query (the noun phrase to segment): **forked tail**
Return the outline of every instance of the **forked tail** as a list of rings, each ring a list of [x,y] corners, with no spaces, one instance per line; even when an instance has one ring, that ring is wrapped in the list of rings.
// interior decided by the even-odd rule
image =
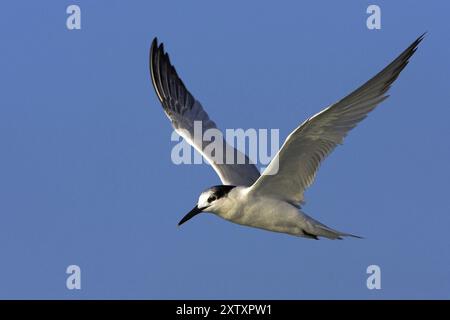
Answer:
[[[325,237],[329,239],[335,240],[336,239],[341,240],[345,237],[352,237],[362,239],[363,237],[348,233],[341,232],[333,229],[325,225],[305,214],[308,224],[309,229],[303,231],[305,237],[309,238],[318,239],[318,237]]]
[[[318,236],[325,237],[331,239],[336,239],[340,240],[344,239],[341,237],[352,237],[362,239],[363,237],[348,233],[341,232],[330,228],[321,224],[319,225],[315,225],[315,228],[317,231],[316,235]]]

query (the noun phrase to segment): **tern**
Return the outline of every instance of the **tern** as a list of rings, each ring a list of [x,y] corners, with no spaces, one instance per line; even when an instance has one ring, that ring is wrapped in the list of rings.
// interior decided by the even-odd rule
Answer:
[[[302,211],[304,200],[304,191],[313,183],[320,164],[338,145],[342,144],[345,136],[377,106],[388,97],[387,92],[411,58],[425,34],[422,34],[394,60],[380,72],[349,95],[319,112],[305,121],[291,133],[265,170],[261,174],[245,155],[245,164],[228,164],[224,161],[218,161],[205,152],[205,147],[212,142],[194,140],[194,121],[201,121],[203,132],[211,128],[218,129],[200,103],[187,89],[179,77],[166,52],[162,43],[158,45],[158,39],[154,38],[150,50],[149,60],[151,80],[157,96],[174,129],[208,161],[219,176],[222,184],[209,188],[201,193],[194,208],[182,218],[178,225],[183,224],[201,212],[209,212],[236,224],[312,239],[323,237],[331,239],[340,239],[347,236],[360,238],[351,234],[335,230],[314,219]],[[231,149],[237,154],[244,155],[224,141],[225,149]],[[276,174],[272,173],[276,164],[278,170]]]

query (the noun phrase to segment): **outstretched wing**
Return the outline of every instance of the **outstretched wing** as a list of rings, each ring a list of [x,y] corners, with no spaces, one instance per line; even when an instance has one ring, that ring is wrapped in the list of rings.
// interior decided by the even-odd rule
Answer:
[[[175,69],[171,64],[168,54],[164,52],[164,48],[163,44],[158,45],[157,38],[155,38],[152,43],[150,51],[150,72],[153,86],[166,114],[170,120],[175,130],[191,145],[202,154],[205,159],[210,163],[220,178],[223,184],[230,185],[237,185],[250,186],[257,180],[260,174],[255,165],[250,163],[248,157],[225,142],[222,135],[223,148],[222,152],[215,151],[214,155],[205,153],[205,149],[212,141],[203,141],[203,135],[206,130],[211,129],[217,129],[216,125],[209,117],[201,105],[186,88],[181,79],[179,78]],[[201,121],[201,132],[200,139],[195,139],[194,134],[194,122]],[[238,162],[239,159],[243,159],[243,161]],[[232,154],[233,158],[229,159]]]
[[[282,147],[261,176],[251,188],[251,192],[276,197],[297,205],[301,204],[304,200],[304,192],[313,182],[321,162],[333,151],[336,146],[342,143],[345,136],[380,103],[388,97],[386,93],[398,76],[408,63],[410,58],[416,50],[424,35],[416,40],[390,64],[370,80],[346,97],[308,119],[288,136]]]

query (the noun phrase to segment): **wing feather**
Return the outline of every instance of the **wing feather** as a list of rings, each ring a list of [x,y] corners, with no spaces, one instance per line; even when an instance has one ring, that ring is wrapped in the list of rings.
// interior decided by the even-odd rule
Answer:
[[[216,155],[213,159],[211,155],[205,154],[204,149],[212,142],[208,141],[197,141],[194,136],[194,121],[201,121],[202,125],[202,138],[205,131],[212,128],[217,129],[216,124],[211,120],[199,101],[195,99],[185,86],[172,65],[168,54],[164,52],[164,44],[158,45],[156,37],[152,43],[149,62],[152,84],[166,114],[170,120],[175,130],[190,144],[203,155],[203,156],[212,166],[220,178],[223,184],[250,186],[259,178],[259,172],[255,165],[251,163],[248,157],[244,156],[245,160],[245,164],[238,164],[235,160],[234,164],[227,164],[225,157],[228,154],[233,154],[236,160],[242,153],[226,143],[222,134],[223,146],[222,159]]]
[[[389,96],[385,94],[404,68],[422,40],[425,34],[419,37],[391,63],[375,76],[349,95],[308,119],[290,134],[277,154],[261,176],[251,188],[251,192],[279,198],[300,206],[304,201],[304,192],[313,182],[321,163],[334,149],[338,145],[342,143],[345,136],[377,106]]]

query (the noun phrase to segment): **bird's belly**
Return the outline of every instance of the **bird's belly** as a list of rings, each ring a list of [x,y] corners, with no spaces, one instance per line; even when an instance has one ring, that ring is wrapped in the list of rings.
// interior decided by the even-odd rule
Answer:
[[[224,217],[226,219],[239,224],[272,231],[286,233],[294,235],[303,235],[303,227],[305,224],[305,220],[303,214],[294,206],[288,203],[277,200],[264,198],[260,198],[248,202],[248,204],[241,207],[228,217]]]

